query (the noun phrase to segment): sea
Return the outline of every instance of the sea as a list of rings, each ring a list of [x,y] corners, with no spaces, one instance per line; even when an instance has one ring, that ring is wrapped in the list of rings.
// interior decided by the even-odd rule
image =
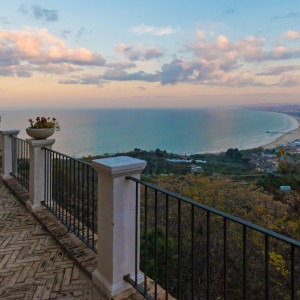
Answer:
[[[76,157],[94,155],[111,154],[130,151],[136,148],[147,150],[154,150],[158,148],[173,153],[184,154],[207,153],[216,153],[224,151],[230,148],[246,149],[258,147],[272,142],[280,136],[298,127],[297,120],[285,114],[236,108],[211,108],[207,109],[58,109],[47,110],[27,109],[0,109],[1,118],[0,129],[19,129],[21,138],[29,138],[26,133],[25,128],[29,126],[28,119],[41,116],[57,118],[61,128],[53,137],[57,140],[53,146],[54,150]]]

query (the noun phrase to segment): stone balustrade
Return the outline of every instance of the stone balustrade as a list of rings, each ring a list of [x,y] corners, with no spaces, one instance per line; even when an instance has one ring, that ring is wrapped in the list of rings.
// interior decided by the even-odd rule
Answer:
[[[123,278],[127,275],[133,276],[135,273],[135,246],[136,232],[135,227],[136,213],[136,209],[139,209],[139,202],[136,208],[136,186],[134,182],[126,180],[126,176],[131,176],[140,179],[140,175],[147,163],[141,160],[123,156],[119,157],[94,160],[91,164],[98,174],[98,223],[97,268],[93,275],[93,280],[95,284],[109,299],[132,287]],[[55,141],[54,139],[46,139],[42,140],[26,139],[29,149],[29,199],[27,207],[30,211],[34,211],[40,207],[44,201],[45,189],[51,189],[51,183],[45,181],[45,147],[51,148]],[[1,176],[3,180],[11,178],[13,171],[13,165],[17,165],[13,161],[13,146],[11,136],[17,136],[20,130],[2,130],[0,133],[2,136],[2,171]],[[141,273],[139,278],[142,279]]]

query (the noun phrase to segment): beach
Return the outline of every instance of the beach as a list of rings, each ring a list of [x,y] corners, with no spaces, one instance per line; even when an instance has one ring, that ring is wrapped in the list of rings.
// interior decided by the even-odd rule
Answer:
[[[264,149],[272,149],[281,146],[283,146],[298,139],[300,139],[300,118],[288,115],[291,117],[297,120],[298,124],[298,126],[297,128],[290,131],[277,138],[277,139],[263,146]]]

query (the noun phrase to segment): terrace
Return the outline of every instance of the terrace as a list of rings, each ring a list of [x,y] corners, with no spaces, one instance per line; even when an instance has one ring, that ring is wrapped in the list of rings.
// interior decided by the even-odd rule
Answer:
[[[53,150],[54,140],[22,140],[17,137],[19,130],[2,131],[2,180],[16,194],[20,196],[28,211],[14,216],[11,208],[17,206],[14,201],[2,196],[1,202],[4,212],[2,227],[7,219],[14,234],[1,231],[0,259],[1,273],[10,272],[9,268],[19,268],[11,284],[2,279],[0,286],[6,288],[7,298],[27,288],[29,298],[34,296],[46,299],[50,298],[71,297],[130,299],[146,298],[151,299],[252,299],[297,299],[300,295],[300,256],[299,252],[300,242],[160,188],[141,180],[140,177],[146,162],[128,157],[108,158],[93,161],[92,165]],[[32,286],[32,268],[38,256],[34,251],[41,255],[42,241],[48,240],[41,226],[47,230],[75,262],[67,260],[65,268],[57,271],[60,264],[61,250],[53,250],[54,255],[49,252],[50,262],[42,263],[47,255],[40,258],[38,274],[45,277],[43,287]],[[34,246],[26,245],[24,250],[18,249],[19,237],[43,236]],[[17,250],[15,259],[20,266],[12,266],[5,248],[7,244]],[[32,215],[42,224],[29,229],[27,221],[32,224]],[[19,255],[28,251],[26,261]],[[9,194],[2,186],[2,195]],[[24,228],[28,233],[19,233]],[[33,260],[28,259],[32,253]]]

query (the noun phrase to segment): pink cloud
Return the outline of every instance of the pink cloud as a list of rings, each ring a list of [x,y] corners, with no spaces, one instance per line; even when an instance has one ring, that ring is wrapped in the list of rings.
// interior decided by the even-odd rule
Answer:
[[[170,84],[176,84],[182,82],[189,82],[195,84],[209,85],[230,86],[236,87],[243,86],[257,86],[270,85],[270,82],[266,82],[264,78],[256,76],[258,75],[275,76],[264,72],[257,74],[253,71],[257,68],[257,63],[269,65],[269,61],[273,63],[286,61],[300,57],[300,48],[291,48],[281,45],[269,48],[264,37],[248,36],[240,40],[234,42],[230,41],[228,37],[220,35],[213,41],[206,39],[205,31],[197,30],[197,41],[187,45],[188,52],[192,52],[193,56],[183,57],[164,64],[156,74],[156,78],[160,80],[163,85]],[[282,83],[291,85],[298,82],[295,78],[287,77]],[[284,70],[288,71],[288,68]]]
[[[289,87],[296,86],[300,86],[300,75],[295,75],[285,74],[280,78],[279,83],[280,86]]]
[[[300,38],[300,33],[295,31],[288,31],[284,33],[283,37],[284,39],[292,41],[297,40]]]
[[[283,60],[300,57],[300,48],[289,48],[283,45],[276,46],[270,49],[266,45],[266,41],[263,37],[248,36],[241,40],[232,43],[226,36],[222,35],[218,36],[216,42],[207,41],[201,33],[199,37],[199,30],[198,32],[198,40],[195,42],[187,45],[187,50],[192,51],[196,57],[210,61],[217,59],[223,61],[228,67],[230,63],[233,67],[238,61],[250,63],[266,61],[272,61]]]
[[[74,49],[69,48],[62,40],[52,35],[46,29],[39,29],[25,28],[24,31],[10,30],[0,30],[0,65],[9,66],[18,66],[26,64],[31,72],[34,65],[36,70],[39,70],[38,66],[52,64],[57,64],[88,65],[100,66],[105,64],[105,61],[102,56],[89,50],[84,48]]]

